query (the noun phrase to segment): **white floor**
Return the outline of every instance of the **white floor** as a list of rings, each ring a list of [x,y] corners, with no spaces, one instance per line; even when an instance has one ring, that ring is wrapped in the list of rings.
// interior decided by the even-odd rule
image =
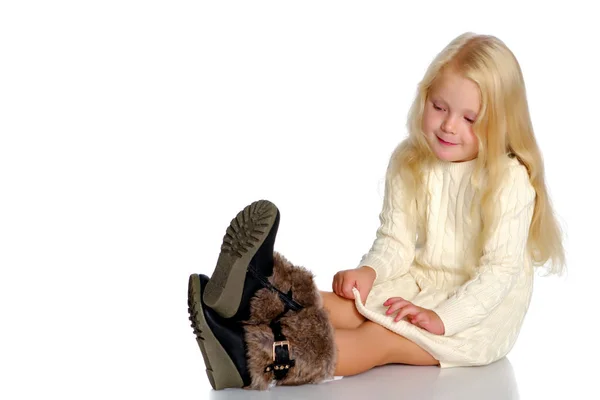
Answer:
[[[536,355],[537,351],[545,345],[541,340],[525,346],[516,346],[515,351],[495,363],[486,366],[476,367],[441,369],[437,367],[424,367],[400,365],[390,365],[376,368],[355,376],[341,378],[316,385],[288,386],[275,386],[264,392],[240,389],[212,390],[204,373],[199,371],[198,381],[184,392],[191,398],[218,400],[241,399],[385,399],[391,398],[416,399],[502,400],[507,399],[563,399],[575,396],[575,398],[598,398],[594,393],[594,370],[583,363],[586,354],[565,347],[547,348],[546,357]]]
[[[519,399],[519,392],[514,370],[507,357],[495,363],[484,367],[443,369],[436,367],[422,367],[395,365],[380,367],[359,375],[338,379],[317,385],[306,385],[295,387],[273,387],[267,392],[257,392],[240,389],[229,389],[213,392],[208,384],[208,380],[204,380],[209,399],[214,400],[237,399],[326,399],[366,399],[373,397],[380,399],[398,398],[411,399],[459,399],[463,400],[478,399]],[[202,394],[199,398],[205,398]]]

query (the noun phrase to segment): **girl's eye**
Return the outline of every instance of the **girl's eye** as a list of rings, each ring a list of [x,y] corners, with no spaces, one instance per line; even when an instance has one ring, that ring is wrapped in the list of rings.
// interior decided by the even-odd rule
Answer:
[[[442,110],[445,111],[444,109],[440,107],[433,103],[432,104],[432,105],[435,110],[442,111]],[[475,121],[471,119],[465,117],[465,119],[469,124],[473,124]]]

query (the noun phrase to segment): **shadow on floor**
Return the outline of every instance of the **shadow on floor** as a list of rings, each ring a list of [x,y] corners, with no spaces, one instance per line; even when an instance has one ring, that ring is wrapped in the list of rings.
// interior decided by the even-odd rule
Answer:
[[[325,399],[369,399],[378,400],[391,398],[402,399],[453,399],[468,400],[473,399],[500,400],[519,399],[517,384],[512,366],[507,357],[502,359],[490,365],[479,367],[452,368],[442,369],[438,367],[424,366],[390,365],[376,368],[359,375],[344,378],[315,385],[289,386],[276,386],[265,392],[240,389],[229,389],[218,391],[211,390],[209,400],[256,399],[308,399],[312,400]]]

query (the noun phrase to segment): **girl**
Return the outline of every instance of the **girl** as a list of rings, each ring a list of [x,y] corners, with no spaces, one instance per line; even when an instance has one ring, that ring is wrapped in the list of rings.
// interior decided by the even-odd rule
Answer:
[[[211,278],[192,274],[189,285],[190,319],[195,330],[210,333],[199,340],[213,387],[245,387],[265,389],[274,378],[276,384],[298,384],[360,373],[374,367],[391,363],[448,367],[489,364],[505,356],[513,347],[530,303],[534,268],[551,262],[550,273],[561,273],[565,262],[559,226],[555,220],[545,184],[543,162],[531,125],[522,73],[514,54],[497,37],[464,33],[449,43],[430,65],[420,85],[408,118],[409,136],[394,150],[387,169],[384,200],[375,242],[356,268],[335,273],[331,292],[319,292],[314,286],[311,274],[272,251],[280,214],[273,204],[262,200],[247,207],[234,219],[226,235],[217,266]],[[236,382],[228,382],[225,376],[239,376]]]
[[[438,364],[442,367],[488,364],[506,355],[514,344],[530,301],[534,267],[553,261],[551,272],[560,273],[565,261],[560,232],[552,211],[545,184],[542,158],[532,129],[521,70],[512,52],[498,38],[467,33],[453,40],[434,60],[421,82],[409,116],[409,136],[393,154],[387,175],[385,199],[375,242],[356,270],[338,272],[333,279],[333,294],[327,294],[325,306],[339,319],[336,323],[356,330],[342,333],[339,341],[347,343],[362,332],[367,344],[359,351],[340,352],[344,373],[354,373],[389,362],[425,365]],[[386,328],[397,335],[391,335],[380,327]]]

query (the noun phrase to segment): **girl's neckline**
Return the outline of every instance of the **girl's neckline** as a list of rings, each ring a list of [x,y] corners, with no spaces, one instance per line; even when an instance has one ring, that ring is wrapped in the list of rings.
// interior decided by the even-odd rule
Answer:
[[[436,160],[435,165],[442,169],[442,170],[447,171],[453,173],[462,173],[469,172],[473,170],[477,160],[476,158],[468,161],[458,162],[453,162],[440,160]]]

